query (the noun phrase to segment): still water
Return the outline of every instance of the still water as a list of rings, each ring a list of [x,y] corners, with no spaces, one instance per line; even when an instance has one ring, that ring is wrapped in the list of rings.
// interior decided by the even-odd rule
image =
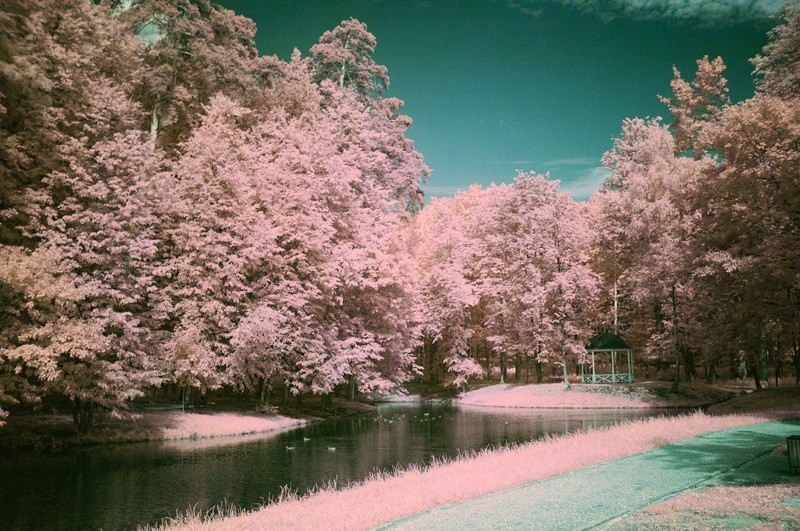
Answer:
[[[285,484],[301,492],[334,480],[340,485],[359,480],[376,470],[388,470],[411,463],[426,464],[434,457],[455,456],[461,452],[493,446],[525,442],[545,436],[617,423],[624,419],[654,415],[648,411],[510,410],[466,408],[441,403],[384,404],[374,413],[319,423],[275,435],[233,439],[223,438],[173,443],[141,443],[82,449],[58,455],[17,454],[0,456],[0,529],[117,529],[152,523],[194,506],[199,512],[224,502],[241,507],[252,507],[278,495]]]

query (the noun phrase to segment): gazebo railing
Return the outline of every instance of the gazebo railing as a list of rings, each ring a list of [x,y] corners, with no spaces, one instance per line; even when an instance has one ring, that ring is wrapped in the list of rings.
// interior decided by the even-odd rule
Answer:
[[[629,373],[617,373],[613,374],[582,374],[582,383],[633,383],[633,374]]]

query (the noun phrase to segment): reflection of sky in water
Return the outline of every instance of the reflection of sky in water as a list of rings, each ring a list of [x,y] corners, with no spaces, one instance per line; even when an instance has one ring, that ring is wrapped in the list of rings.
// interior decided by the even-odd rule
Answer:
[[[432,457],[452,456],[490,446],[529,441],[543,436],[614,423],[624,419],[651,415],[642,411],[543,411],[455,407],[448,404],[406,404],[382,404],[377,413],[328,421],[268,436],[260,435],[167,443],[131,444],[81,450],[58,455],[23,454],[0,459],[0,523],[9,528],[116,528],[157,521],[193,506],[202,511],[224,501],[238,506],[251,507],[279,494],[282,486],[288,485],[301,491],[336,480],[339,485],[361,480],[375,470],[389,470],[412,463],[429,463]]]

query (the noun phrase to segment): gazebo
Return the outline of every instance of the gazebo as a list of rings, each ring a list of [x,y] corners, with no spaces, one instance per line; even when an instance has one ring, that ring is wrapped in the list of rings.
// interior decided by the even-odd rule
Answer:
[[[632,350],[620,336],[612,333],[600,333],[592,338],[587,348],[591,356],[591,374],[586,373],[588,362],[581,365],[581,383],[632,383],[634,378]],[[610,353],[610,367],[606,363],[602,357]],[[598,361],[602,364],[601,373],[597,372]],[[620,361],[623,365],[622,369],[626,367],[628,371],[620,371]],[[627,366],[623,364],[627,359]],[[610,373],[606,372],[610,368]]]

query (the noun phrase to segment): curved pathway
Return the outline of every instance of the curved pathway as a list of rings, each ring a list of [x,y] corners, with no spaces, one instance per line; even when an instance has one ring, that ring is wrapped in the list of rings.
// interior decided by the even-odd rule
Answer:
[[[754,484],[800,482],[800,476],[789,475],[786,455],[774,455],[774,449],[785,442],[786,436],[800,434],[800,420],[756,424],[714,432],[670,445],[531,483],[512,489],[413,515],[386,525],[381,529],[538,529],[581,529],[610,526],[617,519],[649,505],[663,501],[683,492],[706,485],[750,485]]]

